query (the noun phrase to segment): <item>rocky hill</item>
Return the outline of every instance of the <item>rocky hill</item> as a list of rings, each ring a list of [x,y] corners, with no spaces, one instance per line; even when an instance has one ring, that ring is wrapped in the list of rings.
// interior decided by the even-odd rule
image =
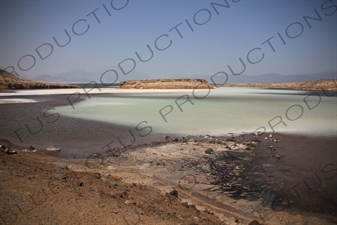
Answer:
[[[156,79],[136,80],[132,80],[124,81],[120,82],[119,88],[122,89],[211,89],[209,88],[214,89],[214,87],[208,83],[205,79],[191,79],[185,78],[187,79]]]
[[[27,80],[20,78],[17,76],[13,74],[3,70],[0,70],[0,89],[44,89],[65,88],[76,88],[79,86],[70,84],[54,83],[47,83],[40,81]]]
[[[256,83],[236,84],[228,84],[223,86],[236,87],[250,87],[271,88],[282,88],[286,89],[307,90],[318,90],[333,91],[337,91],[337,81],[336,79],[333,79],[329,80],[316,80],[304,82],[300,82],[282,83]]]

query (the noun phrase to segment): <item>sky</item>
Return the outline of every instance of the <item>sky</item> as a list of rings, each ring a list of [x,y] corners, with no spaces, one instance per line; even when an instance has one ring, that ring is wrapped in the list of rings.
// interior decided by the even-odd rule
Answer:
[[[9,0],[0,2],[0,66],[10,72],[14,70],[20,76],[29,75],[56,74],[79,69],[97,74],[97,81],[104,73],[105,81],[124,78],[133,73],[143,73],[155,78],[176,78],[197,75],[211,76],[219,72],[253,75],[275,73],[287,75],[337,71],[337,0],[307,1],[270,0],[266,1],[245,0],[179,1],[168,0],[154,1],[119,0],[105,1],[64,1],[52,0],[21,1]],[[305,19],[304,15],[315,19]]]

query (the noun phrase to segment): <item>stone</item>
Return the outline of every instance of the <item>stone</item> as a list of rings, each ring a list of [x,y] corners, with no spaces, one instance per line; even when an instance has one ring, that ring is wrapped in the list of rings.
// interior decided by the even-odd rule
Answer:
[[[93,175],[96,179],[100,179],[101,178],[101,174],[99,173],[93,173]]]
[[[207,154],[212,154],[213,153],[213,149],[212,148],[208,148],[205,152]]]
[[[61,149],[55,146],[49,146],[47,149],[47,151],[51,151],[52,152],[56,151],[60,151]]]
[[[18,153],[14,150],[9,149],[7,152],[7,154],[12,155],[16,154]]]
[[[14,150],[13,150],[8,146],[4,145],[0,145],[0,151],[4,153],[6,153],[10,155],[14,155],[18,153]]]
[[[4,145],[0,145],[0,148],[1,152],[5,153],[9,153],[8,152],[10,148],[8,146]]]
[[[174,190],[172,190],[169,194],[173,196],[178,198],[178,191]]]
[[[207,141],[207,143],[215,143],[215,140],[213,138],[209,138]]]
[[[259,221],[254,220],[255,221],[251,221],[248,225],[264,225],[258,222]]]
[[[136,203],[132,200],[126,200],[125,203],[127,205],[135,205]]]
[[[209,190],[213,192],[215,191],[219,191],[221,189],[218,187],[214,187]]]

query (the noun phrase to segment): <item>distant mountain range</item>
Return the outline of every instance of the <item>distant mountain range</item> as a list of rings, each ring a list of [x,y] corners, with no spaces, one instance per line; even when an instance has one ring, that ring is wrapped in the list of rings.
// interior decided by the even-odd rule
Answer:
[[[32,80],[48,82],[54,82],[75,83],[87,83],[92,81],[96,81],[98,83],[100,82],[100,78],[103,72],[91,73],[84,70],[78,69],[79,70],[74,70],[54,75],[45,74],[36,76],[37,75],[29,75],[23,76],[23,78]],[[151,79],[152,77],[144,73],[136,72],[132,72],[132,73],[125,75],[119,74],[118,81],[116,82],[126,81],[124,80],[141,79]],[[111,77],[111,74],[106,75],[106,79],[107,79],[106,83],[112,82],[114,81],[116,77],[115,76]],[[110,75],[110,79],[109,81],[109,76]]]
[[[258,83],[278,83],[301,82],[325,79],[337,79],[337,72],[320,72],[322,73],[303,74],[285,75],[273,73],[268,74],[256,75],[243,75],[235,76],[229,74],[227,84]],[[100,82],[100,77],[102,73],[91,73],[84,70],[78,69],[62,73],[55,75],[27,75],[23,77],[27,79],[48,82],[54,82],[77,83],[84,83],[93,81]],[[151,79],[156,78],[163,78],[161,77],[152,77],[147,74],[138,72],[133,72],[125,76],[120,74],[117,82],[128,80]],[[213,83],[210,78],[212,76],[200,75],[193,75],[195,76],[183,77],[164,77],[167,78],[193,78],[206,79],[209,83]],[[213,78],[215,83],[221,83],[225,82],[225,75],[219,74]],[[116,79],[113,76],[112,80]]]

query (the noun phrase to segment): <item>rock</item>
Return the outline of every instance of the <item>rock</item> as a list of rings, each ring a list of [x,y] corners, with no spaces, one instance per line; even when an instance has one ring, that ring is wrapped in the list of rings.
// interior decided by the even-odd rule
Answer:
[[[196,142],[196,140],[192,138],[188,140],[190,141],[188,142]]]
[[[279,159],[282,157],[279,155],[275,155],[276,158]]]
[[[171,141],[176,142],[180,141],[177,139],[179,138],[175,138]]]
[[[93,175],[95,178],[100,179],[101,178],[101,174],[99,173],[93,173]]]
[[[12,155],[16,154],[18,153],[14,150],[9,149],[7,152],[7,154]]]
[[[208,148],[205,152],[207,154],[212,154],[213,153],[213,149],[212,148]]]
[[[10,155],[13,155],[18,153],[14,150],[13,150],[8,146],[4,145],[0,145],[0,150],[2,153],[6,153]]]
[[[260,131],[258,131],[253,134],[256,136],[258,136],[262,134],[262,132]]]
[[[29,146],[28,148],[23,150],[23,151],[28,152],[37,152],[37,151],[33,146]]]
[[[178,198],[178,192],[176,190],[172,190],[169,194],[173,196]]]
[[[169,141],[171,139],[170,136],[166,136],[165,139],[167,141]]]
[[[259,221],[254,220],[255,221],[251,221],[248,225],[264,225],[258,222]]]
[[[60,151],[61,149],[55,146],[50,146],[45,150],[53,152],[56,151]]]
[[[218,187],[214,187],[209,190],[213,192],[215,191],[219,191],[221,189]]]
[[[8,146],[4,145],[0,145],[0,148],[1,152],[5,153],[9,153],[8,152],[10,148]]]
[[[215,143],[215,140],[212,138],[211,138],[207,140],[207,143]]]
[[[132,200],[126,200],[125,203],[127,205],[135,205],[136,203]]]

